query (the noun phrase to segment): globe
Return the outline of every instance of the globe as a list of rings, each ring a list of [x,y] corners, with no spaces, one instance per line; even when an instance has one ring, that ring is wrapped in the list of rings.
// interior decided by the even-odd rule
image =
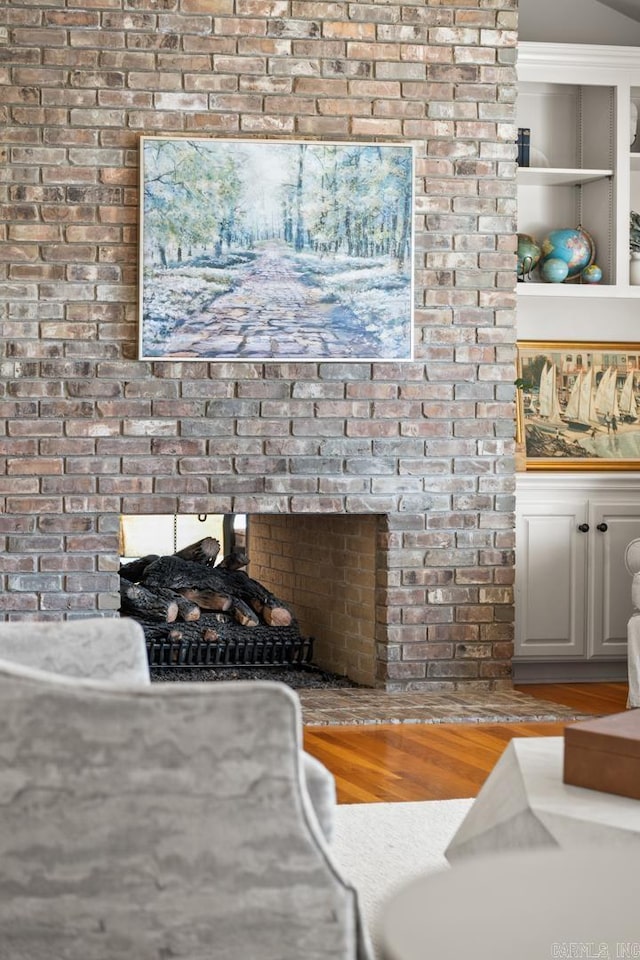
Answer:
[[[531,236],[526,234],[517,234],[517,275],[518,279],[525,280],[532,270],[537,266],[542,254],[541,248],[537,241]]]
[[[568,265],[563,259],[556,257],[550,257],[542,262],[540,269],[540,274],[543,280],[547,282],[560,283],[564,281],[568,275]]]
[[[560,229],[551,231],[542,241],[542,263],[551,258],[564,260],[568,267],[568,278],[579,276],[585,268],[593,262],[595,255],[595,245],[589,234],[580,227],[576,229]]]
[[[599,283],[602,278],[602,270],[597,264],[593,263],[585,268],[582,272],[581,277],[582,282],[592,284]]]

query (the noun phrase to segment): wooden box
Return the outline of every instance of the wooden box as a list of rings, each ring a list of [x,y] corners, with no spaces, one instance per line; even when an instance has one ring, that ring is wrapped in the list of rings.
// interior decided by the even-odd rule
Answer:
[[[565,728],[564,739],[564,764],[563,781],[568,784],[619,795],[640,800],[640,708],[617,714],[573,724]]]

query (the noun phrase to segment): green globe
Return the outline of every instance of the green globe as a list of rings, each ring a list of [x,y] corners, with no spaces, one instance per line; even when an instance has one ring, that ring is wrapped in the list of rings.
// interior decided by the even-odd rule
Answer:
[[[537,265],[542,255],[542,251],[540,246],[533,236],[518,233],[517,238],[517,278],[524,280]]]
[[[568,267],[568,278],[579,276],[584,269],[592,263],[595,257],[595,244],[588,233],[580,227],[576,229],[560,229],[551,231],[542,241],[542,264],[546,260],[553,258],[565,261]]]

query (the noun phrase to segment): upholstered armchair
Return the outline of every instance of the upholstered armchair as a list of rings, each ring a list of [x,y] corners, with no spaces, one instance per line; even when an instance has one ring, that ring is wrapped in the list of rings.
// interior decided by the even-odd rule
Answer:
[[[32,960],[94,960],[178,958],[185,960],[365,960],[370,956],[354,890],[340,878],[306,790],[298,699],[288,687],[275,683],[138,683],[70,677],[5,660],[0,660],[0,711],[3,733],[0,749],[0,954]]]
[[[0,658],[57,674],[126,683],[150,684],[150,676],[144,634],[141,626],[134,619],[124,618],[90,618],[60,623],[40,621],[23,621],[11,623],[0,623]],[[324,765],[304,751],[302,761],[305,783],[318,820],[326,838],[332,839],[336,794],[334,778]]]
[[[635,708],[640,706],[640,538],[630,541],[625,551],[625,564],[628,572],[633,576],[631,594],[633,612],[627,626],[627,644],[629,692],[627,706]]]

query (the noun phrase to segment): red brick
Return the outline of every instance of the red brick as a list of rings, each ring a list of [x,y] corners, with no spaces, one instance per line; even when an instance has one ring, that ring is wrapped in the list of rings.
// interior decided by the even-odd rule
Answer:
[[[253,16],[276,17],[289,15],[289,0],[236,0],[236,14],[244,16]]]
[[[291,52],[291,41],[287,39],[283,39],[260,37],[241,37],[238,41],[238,46],[237,53],[242,56],[263,55],[274,57],[288,56]]]
[[[371,102],[365,99],[343,98],[331,98],[327,97],[318,99],[318,110],[321,115],[356,116],[370,116],[372,107]]]
[[[329,39],[362,40],[373,41],[376,37],[376,27],[374,23],[342,20],[344,21],[325,22],[323,26],[323,36]]]
[[[233,12],[234,3],[233,0],[181,0],[181,10],[186,14],[203,14],[216,16],[229,14]]]
[[[8,496],[6,502],[6,508],[8,513],[15,514],[20,514],[25,513],[30,515],[46,513],[58,514],[62,512],[63,503],[61,498],[47,497],[28,497]]]

